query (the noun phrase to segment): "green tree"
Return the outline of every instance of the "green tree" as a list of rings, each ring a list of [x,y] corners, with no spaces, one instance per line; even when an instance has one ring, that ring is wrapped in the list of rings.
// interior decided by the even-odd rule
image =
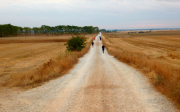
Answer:
[[[31,28],[29,27],[24,27],[24,33],[26,34],[30,34],[31,32]]]
[[[33,27],[32,29],[34,32],[34,34],[40,34],[41,30],[41,29],[37,27]]]
[[[18,27],[16,26],[14,26],[10,24],[3,24],[5,25],[0,25],[0,37],[13,36],[17,36],[18,32]]]
[[[85,46],[86,48],[86,38],[82,36],[72,36],[72,38],[70,38],[66,44],[65,44],[68,51],[81,51]]]
[[[65,27],[65,25],[61,25],[53,27],[47,26],[48,25],[43,25],[40,27],[34,27],[31,29],[30,27],[26,27],[22,28],[23,27],[14,26],[10,24],[3,24],[5,25],[0,25],[0,37],[11,36],[17,36],[19,34],[32,34],[30,33],[39,34],[72,34],[76,35],[83,34],[88,34],[97,33],[99,32],[99,28],[98,27],[88,26],[81,27],[75,26],[66,25]]]

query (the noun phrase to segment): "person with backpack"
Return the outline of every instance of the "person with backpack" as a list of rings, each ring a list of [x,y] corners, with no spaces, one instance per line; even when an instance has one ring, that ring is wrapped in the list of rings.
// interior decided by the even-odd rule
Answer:
[[[93,41],[92,44],[92,48],[94,44],[94,43]]]
[[[102,49],[102,50],[104,54],[105,47],[103,44]]]

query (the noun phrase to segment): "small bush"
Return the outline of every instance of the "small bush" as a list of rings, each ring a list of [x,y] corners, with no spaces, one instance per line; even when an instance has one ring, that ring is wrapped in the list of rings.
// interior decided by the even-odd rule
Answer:
[[[74,36],[76,37],[72,36],[72,38],[70,38],[66,44],[65,44],[68,51],[80,51],[84,48],[86,47],[86,38],[82,36]]]
[[[144,31],[140,31],[137,33],[146,33]]]

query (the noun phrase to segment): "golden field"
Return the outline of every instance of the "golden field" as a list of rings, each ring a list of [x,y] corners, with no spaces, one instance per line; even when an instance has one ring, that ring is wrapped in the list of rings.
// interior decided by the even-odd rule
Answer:
[[[11,86],[24,86],[42,82],[61,75],[60,73],[61,73],[70,68],[77,62],[78,55],[79,55],[80,58],[80,52],[75,55],[71,53],[65,53],[66,49],[65,42],[67,42],[71,35],[64,35],[60,36],[38,36],[16,37],[10,37],[0,38],[0,85]],[[88,44],[89,43],[91,43],[92,38],[90,38],[96,35],[86,35]],[[75,59],[75,61],[71,63],[70,62],[68,63],[72,65],[67,65],[68,61],[70,61],[74,60]],[[82,56],[84,52],[82,50],[81,56]],[[72,57],[77,57],[77,58],[72,59],[74,58]],[[59,66],[63,65],[63,67]]]
[[[170,30],[168,31],[154,31],[146,33],[133,33],[136,31],[129,31],[130,33],[127,31],[123,31],[116,33],[103,33],[104,37],[103,38],[103,42],[105,45],[107,49],[109,54],[113,55],[116,58],[123,62],[128,64],[137,69],[141,71],[147,76],[154,87],[163,94],[165,95],[173,101],[180,107],[180,53],[180,30]]]

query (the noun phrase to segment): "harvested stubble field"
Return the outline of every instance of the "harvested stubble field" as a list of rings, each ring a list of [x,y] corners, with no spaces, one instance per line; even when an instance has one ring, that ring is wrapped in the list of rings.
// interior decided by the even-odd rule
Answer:
[[[180,31],[178,30],[172,31],[155,31],[147,33],[140,34],[138,33],[130,33],[126,32],[110,33],[104,33],[103,43],[105,44],[109,53],[114,56],[121,61],[126,63],[142,71],[150,80],[150,81],[158,91],[165,95],[177,104],[178,108],[180,108]]]
[[[63,35],[61,36],[37,36],[17,37],[10,37],[0,38],[0,86],[4,85],[15,86],[24,86],[38,82],[41,82],[50,78],[52,78],[51,75],[50,71],[52,71],[56,72],[56,75],[59,71],[60,61],[57,62],[57,58],[59,60],[63,59],[67,61],[67,59],[65,59],[65,55],[67,55],[70,57],[74,57],[69,55],[72,55],[70,54],[65,53],[66,49],[65,42],[72,36],[70,35]],[[90,42],[93,35],[86,35],[87,39],[87,42]],[[43,70],[47,67],[47,63],[51,65],[48,65],[49,71],[45,70]],[[39,79],[36,78],[37,74],[39,74],[44,75],[40,77],[38,76]],[[64,64],[69,62],[62,62],[61,60],[61,64],[64,63]],[[68,69],[70,67],[65,67],[64,70]],[[58,70],[54,69],[58,68]],[[61,72],[63,71],[62,69]],[[34,80],[35,82],[32,81]]]

